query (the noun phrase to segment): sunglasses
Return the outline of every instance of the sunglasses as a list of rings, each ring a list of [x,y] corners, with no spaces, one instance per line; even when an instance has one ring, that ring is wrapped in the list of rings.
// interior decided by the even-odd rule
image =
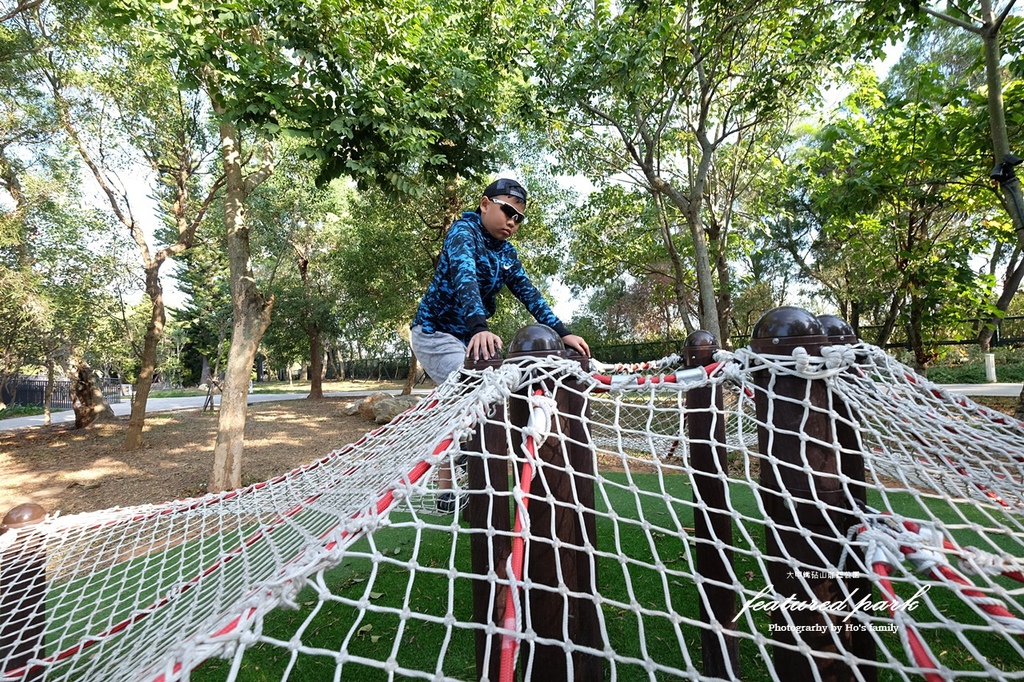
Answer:
[[[519,211],[512,205],[504,201],[497,199],[490,199],[492,203],[499,205],[501,211],[517,225],[521,225],[527,223],[527,216]]]

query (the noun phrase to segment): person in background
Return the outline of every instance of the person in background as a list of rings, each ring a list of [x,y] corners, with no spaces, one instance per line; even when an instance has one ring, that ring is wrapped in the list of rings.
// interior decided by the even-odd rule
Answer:
[[[410,338],[413,352],[430,378],[439,385],[463,366],[467,355],[475,360],[494,358],[503,349],[502,339],[489,330],[487,321],[495,312],[497,294],[506,286],[519,299],[538,322],[554,329],[566,345],[589,357],[589,347],[584,339],[572,333],[556,315],[531,281],[519,259],[515,248],[508,240],[526,223],[527,193],[524,187],[514,179],[500,178],[484,188],[477,210],[464,213],[449,227],[434,275],[412,321]],[[438,510],[445,513],[455,512],[456,501],[451,489],[451,468],[445,464],[439,472],[439,488],[444,491],[438,499]]]

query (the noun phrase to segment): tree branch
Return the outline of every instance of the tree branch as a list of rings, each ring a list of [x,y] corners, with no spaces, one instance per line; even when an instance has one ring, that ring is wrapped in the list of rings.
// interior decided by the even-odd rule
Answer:
[[[5,22],[19,14],[37,7],[42,4],[42,0],[29,0],[25,2],[19,2],[17,6],[5,14],[0,15],[0,23]]]
[[[1007,17],[1015,3],[1015,0],[1009,0],[1006,6],[1000,13],[990,30],[993,34],[999,31],[1004,21]]]
[[[623,129],[618,121],[599,109],[588,103],[578,99],[578,104],[585,110],[603,120],[616,129],[624,143],[629,154],[640,167],[644,168],[644,160],[641,156],[635,145]]]
[[[982,33],[982,28],[952,16],[923,6],[922,8],[927,14],[946,22],[952,24],[976,34],[980,36]],[[1011,5],[1013,4],[1011,0]]]
[[[263,148],[263,163],[259,170],[247,177],[244,182],[244,191],[247,196],[253,191],[273,173],[274,167],[274,156],[273,149],[269,143]]]
[[[127,228],[131,236],[138,246],[145,266],[149,266],[152,258],[146,238],[134,219],[129,205],[121,207],[121,198],[127,202],[127,197],[119,197],[108,181],[107,176],[95,161],[79,135],[70,118],[69,105],[62,95],[55,74],[45,69],[43,74],[49,82],[61,125],[78,150],[81,157],[94,176],[118,220]]]
[[[949,4],[968,17],[974,21],[982,24],[982,20],[974,15],[969,11],[963,8],[959,3],[955,3],[950,0]]]

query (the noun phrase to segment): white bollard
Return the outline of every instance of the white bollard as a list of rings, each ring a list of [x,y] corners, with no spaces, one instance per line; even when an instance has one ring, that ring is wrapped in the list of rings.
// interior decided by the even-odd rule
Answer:
[[[987,381],[992,383],[997,382],[997,378],[995,366],[995,359],[994,354],[990,353],[984,354],[986,378]]]

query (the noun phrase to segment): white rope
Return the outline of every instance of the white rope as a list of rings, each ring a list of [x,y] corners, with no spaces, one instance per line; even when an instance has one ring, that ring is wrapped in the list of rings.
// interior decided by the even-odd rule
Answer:
[[[772,556],[765,539],[773,533],[805,539],[840,570],[858,574],[878,563],[894,568],[893,585],[904,598],[930,587],[913,614],[860,614],[856,621],[875,630],[876,662],[801,631],[792,635],[799,651],[818,662],[840,658],[853,669],[883,665],[901,679],[917,679],[924,670],[907,652],[943,642],[935,674],[978,679],[1024,679],[1022,593],[1005,587],[1005,576],[1024,573],[1024,425],[932,384],[872,345],[857,344],[798,349],[789,356],[717,351],[715,371],[681,369],[679,356],[611,369],[610,387],[569,358],[521,359],[481,371],[463,370],[413,409],[365,438],[277,479],[216,496],[48,519],[33,529],[46,539],[47,649],[37,657],[48,681],[176,680],[207,659],[219,677],[243,679],[254,645],[282,662],[267,676],[297,679],[312,660],[334,678],[369,676],[445,679],[476,679],[472,640],[482,630],[521,646],[520,671],[540,678],[557,664],[576,672],[590,655],[615,679],[702,679],[701,657],[692,647],[707,632],[740,642],[768,679],[791,679],[772,665],[773,633],[758,612],[771,565],[783,565],[795,574],[831,572],[791,556],[786,546]],[[452,483],[461,500],[475,499],[490,518],[513,509],[551,510],[549,523],[524,513],[522,537],[529,546],[522,580],[503,564],[514,607],[514,625],[472,622],[472,593],[481,585],[498,594],[502,564],[479,572],[470,558],[472,544],[495,552],[515,539],[511,528],[472,528],[461,510],[439,517],[434,502],[437,468],[464,456],[486,470],[485,492],[470,491],[463,472]],[[825,519],[852,519],[851,535],[831,554],[845,528],[787,526],[767,514],[775,492],[761,488],[763,466],[781,477],[823,486],[809,501],[782,500],[792,508],[812,507]],[[558,456],[552,461],[534,458],[530,502],[508,480],[528,438]],[[564,612],[540,623],[531,610],[547,600],[588,610],[596,641],[569,641],[578,621]],[[701,622],[696,604],[711,614],[715,588],[736,596],[740,616]],[[718,512],[729,517],[732,537],[698,537],[698,520]],[[708,550],[731,562],[720,575],[699,575],[697,561]],[[587,417],[559,413],[560,396],[570,396],[589,410]],[[695,446],[716,454],[712,471],[694,469]],[[599,576],[592,594],[572,584],[583,567]],[[779,376],[819,383],[781,396]],[[711,406],[698,408],[686,393],[696,388],[711,390]],[[718,510],[701,493],[716,486],[727,507]],[[17,618],[27,607],[5,603],[0,619]],[[0,554],[11,553],[16,533],[0,534]],[[3,682],[25,678],[0,659]],[[955,622],[962,601],[973,609],[971,622]],[[297,611],[293,620],[269,616],[280,605]],[[697,422],[711,429],[691,442],[687,435]],[[533,419],[526,427],[508,421],[525,410]],[[488,435],[479,449],[469,450],[482,425]],[[782,442],[793,444],[783,460],[773,455]],[[545,385],[545,395],[531,395],[527,385]],[[760,420],[754,402],[771,400]],[[573,537],[558,537],[558,529],[572,526]],[[848,465],[864,461],[863,478]]]

